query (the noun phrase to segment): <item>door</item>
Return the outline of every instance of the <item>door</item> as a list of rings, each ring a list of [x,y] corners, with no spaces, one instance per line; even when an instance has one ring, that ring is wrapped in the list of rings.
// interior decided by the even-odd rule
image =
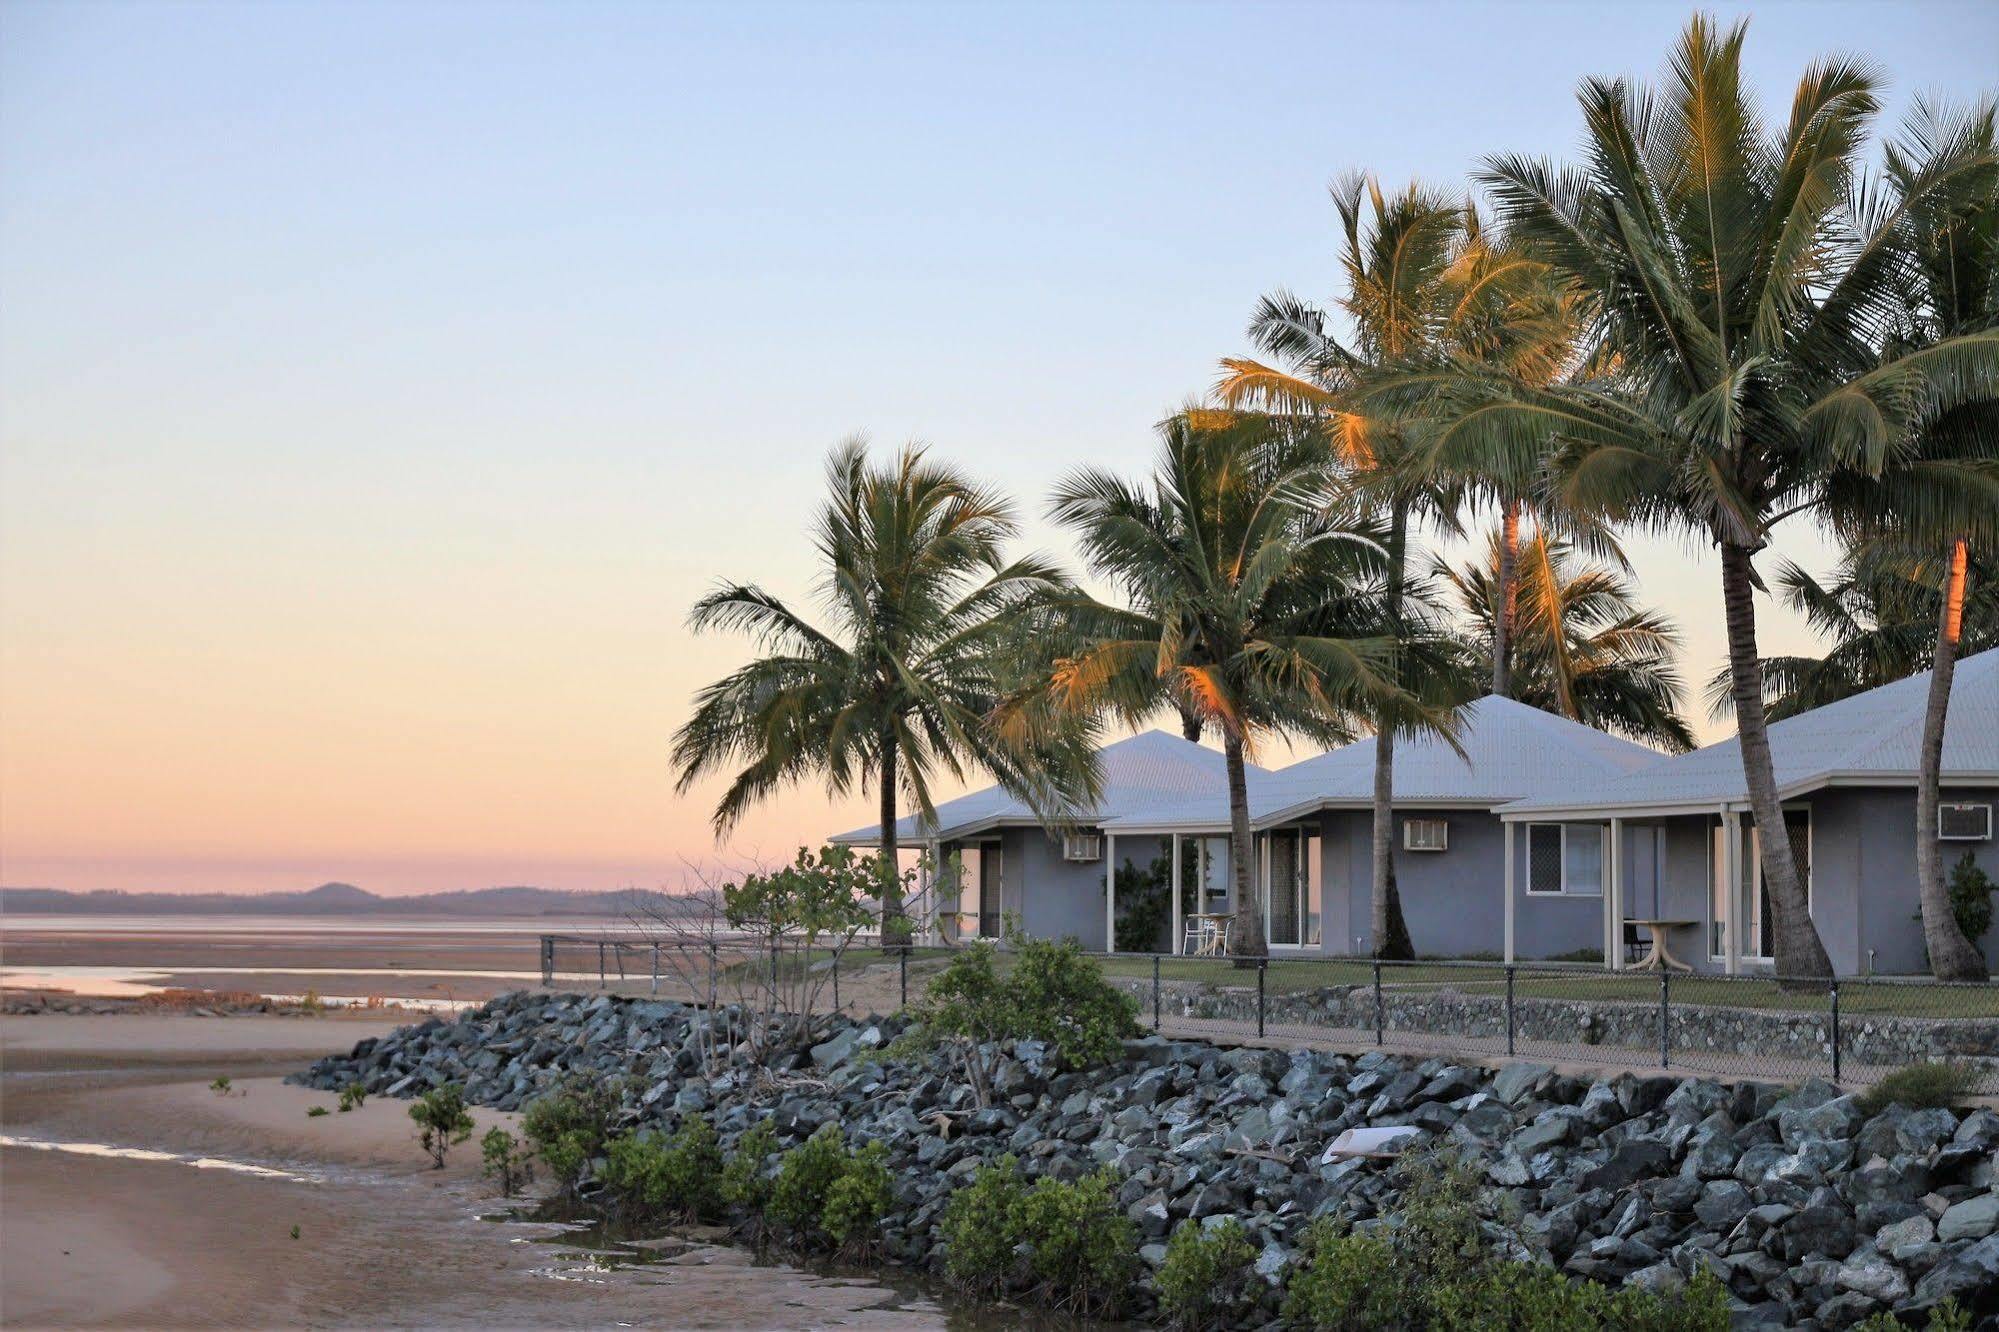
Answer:
[[[998,940],[1002,930],[1002,855],[1000,842],[981,843],[978,867],[978,934],[981,939]]]

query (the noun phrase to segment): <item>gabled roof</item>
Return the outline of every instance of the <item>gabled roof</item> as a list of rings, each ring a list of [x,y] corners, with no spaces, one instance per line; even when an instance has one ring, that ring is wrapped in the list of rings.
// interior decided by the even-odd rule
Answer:
[[[1460,707],[1457,747],[1435,735],[1398,738],[1394,758],[1394,800],[1397,804],[1428,803],[1493,807],[1529,794],[1567,776],[1582,776],[1601,782],[1663,760],[1659,752],[1506,697],[1489,696]],[[1251,788],[1251,823],[1264,827],[1325,807],[1371,806],[1376,745],[1371,737],[1282,769]],[[1204,803],[1187,802],[1105,821],[1106,831],[1226,826],[1228,811],[1211,797]]]
[[[1150,730],[1103,747],[1098,754],[1102,778],[1101,799],[1093,810],[1071,812],[1075,822],[1095,825],[1132,812],[1183,802],[1195,797],[1226,802],[1226,770],[1224,754],[1164,731]],[[1041,821],[1026,802],[995,785],[938,805],[935,829],[920,824],[914,815],[897,822],[898,840],[948,839],[1000,826],[1038,825]],[[879,825],[871,825],[834,836],[834,842],[865,845],[879,842]],[[1253,785],[1268,779],[1268,772],[1252,765],[1248,774]]]
[[[1828,785],[1906,785],[1914,783],[1930,678],[1927,671],[1772,724],[1769,734],[1779,794],[1788,798]],[[1586,813],[1628,810],[1662,813],[1746,803],[1748,796],[1736,737],[1670,758],[1610,783],[1566,780],[1504,809],[1505,817],[1551,812]],[[1999,648],[1962,659],[1956,667],[1944,744],[1942,770],[1945,781],[1999,783]]]

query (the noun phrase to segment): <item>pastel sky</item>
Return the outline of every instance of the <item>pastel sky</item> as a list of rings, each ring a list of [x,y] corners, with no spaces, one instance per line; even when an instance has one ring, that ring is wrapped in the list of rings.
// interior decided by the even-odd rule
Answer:
[[[263,890],[345,879],[387,893],[517,882],[584,889],[678,882],[685,862],[776,855],[871,814],[803,788],[755,815],[718,851],[706,825],[714,787],[676,799],[665,756],[694,689],[743,659],[742,644],[686,634],[687,605],[721,574],[808,597],[807,523],[827,447],[859,430],[886,447],[914,437],[1020,495],[1033,544],[1062,548],[1038,515],[1051,481],[1082,459],[1136,471],[1150,458],[1150,421],[1208,384],[1263,290],[1332,291],[1334,235],[1324,184],[1345,168],[1458,182],[1484,151],[1565,152],[1579,134],[1571,88],[1584,73],[1652,73],[1687,14],[1685,5],[735,5],[13,4],[0,15],[0,882],[85,888]],[[1752,81],[1779,112],[1805,61],[1835,46],[1871,54],[1891,76],[1893,109],[1922,89],[1967,96],[1992,86],[1999,8],[1969,4],[1765,5],[1750,30]],[[1682,619],[1690,678],[1705,679],[1721,656],[1713,562],[1667,543],[1636,547],[1645,596]],[[1799,626],[1770,613],[1769,646],[1807,646]],[[1824,551],[1802,530],[1783,549],[1816,563]]]

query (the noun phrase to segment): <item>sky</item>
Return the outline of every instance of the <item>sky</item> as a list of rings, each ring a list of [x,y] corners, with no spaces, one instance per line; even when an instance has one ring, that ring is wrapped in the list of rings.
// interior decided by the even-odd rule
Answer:
[[[518,882],[573,889],[680,884],[691,866],[765,861],[872,817],[869,801],[802,787],[754,813],[719,847],[707,822],[719,784],[675,796],[667,750],[695,690],[745,659],[746,644],[686,632],[689,603],[725,575],[810,602],[809,524],[828,448],[858,432],[884,450],[913,439],[1019,497],[1029,547],[1068,554],[1040,512],[1050,485],[1081,461],[1140,473],[1153,454],[1152,422],[1208,386],[1264,291],[1334,294],[1335,228],[1325,184],[1347,168],[1456,185],[1487,152],[1569,153],[1581,130],[1572,88],[1584,74],[1654,74],[1689,11],[1683,5],[880,5],[50,4],[0,3],[0,882],[86,889],[279,891],[339,878],[390,894]],[[1999,6],[1771,4],[1753,10],[1747,73],[1775,115],[1807,61],[1834,48],[1871,55],[1888,75],[1891,118],[1922,90],[1967,97],[1993,88]],[[1679,618],[1695,683],[1722,660],[1714,560],[1670,541],[1633,545],[1643,597]],[[1807,650],[1810,634],[1765,603],[1765,650]],[[1807,530],[1783,531],[1777,551],[1823,567],[1826,551]]]

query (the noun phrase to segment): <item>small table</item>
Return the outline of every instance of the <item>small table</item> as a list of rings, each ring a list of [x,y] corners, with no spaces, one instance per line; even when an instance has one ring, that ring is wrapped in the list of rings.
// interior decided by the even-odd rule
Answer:
[[[1692,972],[1692,967],[1673,957],[1668,944],[1668,934],[1672,929],[1695,927],[1698,921],[1679,919],[1626,919],[1625,924],[1644,927],[1650,931],[1651,945],[1647,956],[1631,969],[1641,971],[1671,971]]]

